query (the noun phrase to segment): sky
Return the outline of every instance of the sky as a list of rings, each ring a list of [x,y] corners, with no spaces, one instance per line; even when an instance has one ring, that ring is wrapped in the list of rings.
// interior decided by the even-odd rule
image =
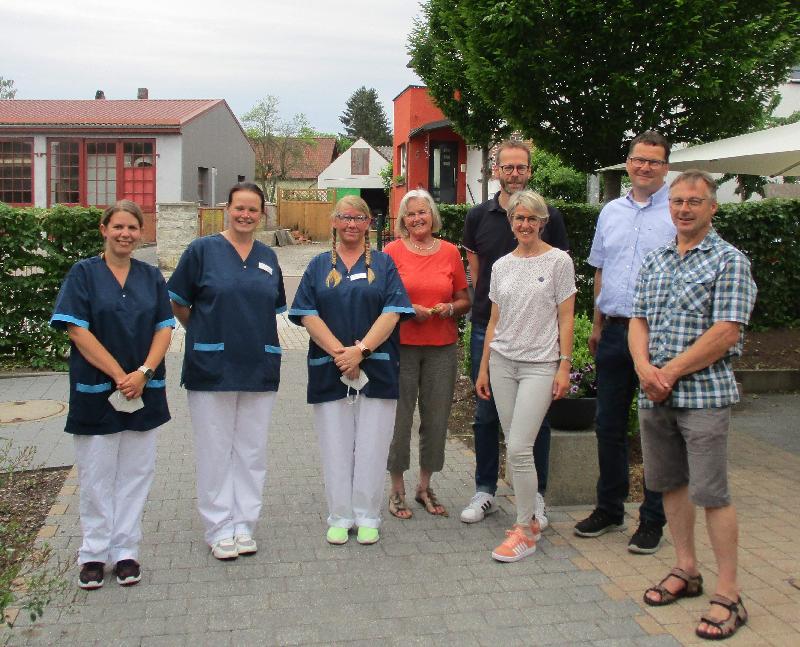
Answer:
[[[0,57],[0,76],[14,80],[18,99],[93,99],[97,90],[103,90],[107,99],[136,99],[137,88],[147,87],[151,99],[194,98],[226,100],[238,118],[268,94],[279,97],[281,116],[286,119],[303,112],[313,127],[322,132],[344,132],[339,120],[349,96],[362,85],[376,89],[391,124],[393,98],[407,86],[421,81],[407,66],[406,40],[420,8],[416,0],[215,0],[138,0],[128,3],[136,9],[97,0],[0,0],[0,23],[3,35]]]

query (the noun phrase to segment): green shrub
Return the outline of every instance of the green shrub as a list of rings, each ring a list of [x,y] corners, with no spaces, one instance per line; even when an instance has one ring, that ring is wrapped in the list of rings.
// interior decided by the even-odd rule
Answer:
[[[586,198],[586,189],[587,175],[563,164],[559,157],[537,147],[531,154],[531,176],[528,186],[549,200],[557,199],[569,202],[584,202]]]
[[[98,253],[102,248],[102,240],[98,228],[101,211],[95,208],[68,207],[58,206],[48,210],[29,208],[13,208],[0,203],[0,296],[3,307],[0,313],[0,365],[6,367],[63,368],[68,342],[65,334],[50,327],[48,323],[59,288],[70,267],[77,261]]]

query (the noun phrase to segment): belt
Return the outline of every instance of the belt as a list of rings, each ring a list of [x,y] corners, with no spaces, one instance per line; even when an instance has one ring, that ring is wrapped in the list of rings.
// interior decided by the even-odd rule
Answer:
[[[604,321],[609,325],[617,325],[627,327],[631,318],[626,317],[614,316],[605,316]]]

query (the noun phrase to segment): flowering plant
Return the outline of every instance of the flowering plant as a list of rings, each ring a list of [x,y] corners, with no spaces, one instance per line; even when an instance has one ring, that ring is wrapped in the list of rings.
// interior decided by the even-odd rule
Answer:
[[[597,397],[597,382],[594,358],[589,351],[588,340],[592,331],[592,322],[585,314],[575,315],[574,325],[573,356],[572,369],[570,373],[570,386],[567,398]]]

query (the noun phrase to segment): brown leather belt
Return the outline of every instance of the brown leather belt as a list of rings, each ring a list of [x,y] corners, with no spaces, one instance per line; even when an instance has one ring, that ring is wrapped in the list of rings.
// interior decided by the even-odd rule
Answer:
[[[604,321],[609,325],[618,325],[627,327],[629,324],[630,318],[626,317],[614,316],[605,316]]]

